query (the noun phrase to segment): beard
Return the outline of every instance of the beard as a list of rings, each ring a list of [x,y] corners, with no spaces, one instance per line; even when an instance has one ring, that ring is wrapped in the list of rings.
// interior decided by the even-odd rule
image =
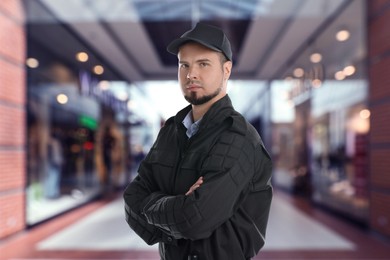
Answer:
[[[223,87],[219,87],[215,92],[209,95],[205,95],[200,97],[198,97],[196,92],[192,92],[188,95],[185,95],[184,98],[192,105],[200,105],[204,104],[208,102],[218,95],[221,92],[222,88]]]

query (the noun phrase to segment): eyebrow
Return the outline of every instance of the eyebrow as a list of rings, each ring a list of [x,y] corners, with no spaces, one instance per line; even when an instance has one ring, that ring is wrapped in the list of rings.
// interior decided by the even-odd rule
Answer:
[[[211,62],[211,60],[206,58],[204,59],[200,59],[195,62]]]
[[[196,60],[197,63],[204,62],[211,62],[211,60],[206,58],[202,59]],[[183,60],[178,62],[181,64],[182,63],[189,63],[187,61]]]

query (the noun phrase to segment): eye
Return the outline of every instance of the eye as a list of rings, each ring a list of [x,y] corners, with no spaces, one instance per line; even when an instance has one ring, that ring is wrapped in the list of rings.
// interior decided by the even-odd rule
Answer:
[[[202,62],[200,64],[201,67],[205,67],[208,66],[208,63]]]
[[[187,68],[188,68],[188,64],[181,63],[180,66],[180,68],[184,68],[182,69]]]

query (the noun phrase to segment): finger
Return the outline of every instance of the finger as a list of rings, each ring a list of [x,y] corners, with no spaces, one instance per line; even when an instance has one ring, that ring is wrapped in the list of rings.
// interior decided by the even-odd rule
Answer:
[[[200,187],[200,186],[203,182],[203,176],[199,177],[199,178],[194,185],[192,185],[185,195],[189,195],[190,194],[195,190]]]
[[[188,195],[192,193],[193,191],[193,187],[190,187],[190,188],[185,195]]]
[[[193,185],[185,195],[189,195],[190,194],[198,188],[201,186],[199,185]]]
[[[196,182],[195,184],[202,184],[203,182],[203,177],[200,177]]]

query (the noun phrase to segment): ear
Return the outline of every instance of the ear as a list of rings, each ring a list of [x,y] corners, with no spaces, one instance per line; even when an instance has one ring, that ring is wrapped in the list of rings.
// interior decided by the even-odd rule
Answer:
[[[223,66],[224,74],[224,79],[227,80],[230,78],[232,67],[232,61],[226,61]]]

